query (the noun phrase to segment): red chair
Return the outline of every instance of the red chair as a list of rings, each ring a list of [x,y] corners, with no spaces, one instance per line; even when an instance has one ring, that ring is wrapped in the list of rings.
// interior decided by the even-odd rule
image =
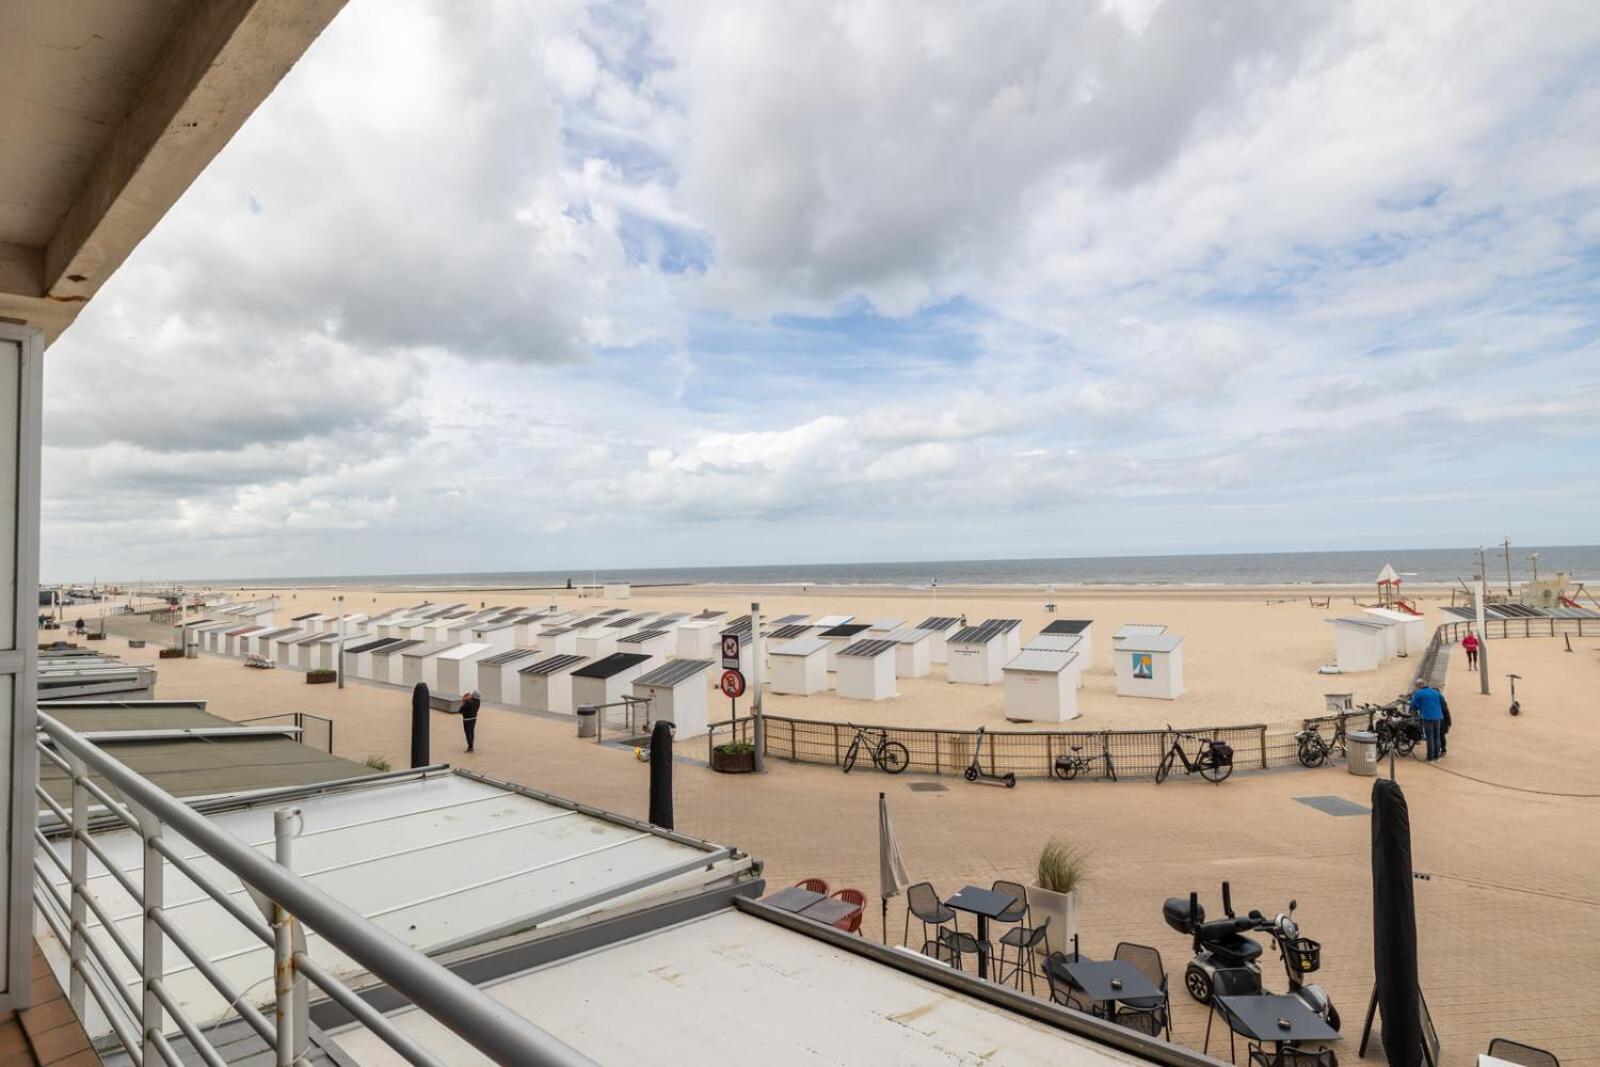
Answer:
[[[830,889],[827,882],[818,878],[807,878],[796,883],[796,887],[806,889],[820,894],[827,897],[830,893]]]
[[[859,934],[866,902],[866,897],[861,891],[850,888],[845,888],[833,894],[834,898],[856,906],[857,910],[853,915],[834,924],[838,928],[846,932]]]

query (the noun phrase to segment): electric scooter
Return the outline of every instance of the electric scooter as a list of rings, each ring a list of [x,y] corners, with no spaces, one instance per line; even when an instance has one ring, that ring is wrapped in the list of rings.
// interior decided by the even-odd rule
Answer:
[[[1515,673],[1507,675],[1510,683],[1510,690],[1511,702],[1509,708],[1509,714],[1514,717],[1519,716],[1521,711],[1520,704],[1515,693],[1515,683],[1521,676]]]
[[[1016,784],[1016,775],[1011,772],[996,774],[984,770],[981,760],[986,727],[979,726],[976,731],[976,738],[972,760],[963,773],[967,782],[977,782],[981,781],[996,784],[1002,784],[1007,788],[1014,788]]]
[[[1272,937],[1275,949],[1281,955],[1288,980],[1288,992],[1337,1031],[1341,1018],[1326,992],[1318,985],[1304,983],[1303,976],[1320,969],[1320,943],[1301,936],[1293,915],[1298,901],[1290,901],[1288,911],[1269,919],[1254,909],[1245,917],[1234,915],[1229,882],[1222,882],[1222,901],[1226,918],[1208,921],[1194,891],[1187,898],[1168,898],[1163,905],[1163,916],[1170,927],[1180,933],[1191,934],[1195,955],[1185,968],[1185,988],[1195,1000],[1208,1005],[1214,995],[1258,995],[1264,992],[1258,960],[1262,953],[1261,943],[1243,935],[1248,931],[1262,930]]]

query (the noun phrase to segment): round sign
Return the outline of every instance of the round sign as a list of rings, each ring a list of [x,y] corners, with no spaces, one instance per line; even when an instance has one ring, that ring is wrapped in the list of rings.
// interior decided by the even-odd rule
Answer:
[[[729,669],[722,674],[719,685],[721,692],[730,698],[735,699],[741,696],[745,691],[746,685],[744,677],[741,672],[735,669]]]

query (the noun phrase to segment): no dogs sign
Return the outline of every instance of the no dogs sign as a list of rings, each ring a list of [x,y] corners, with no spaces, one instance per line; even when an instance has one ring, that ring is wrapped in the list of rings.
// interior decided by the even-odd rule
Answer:
[[[746,685],[744,677],[741,672],[736,669],[730,669],[725,671],[721,677],[719,685],[720,690],[723,694],[731,699],[736,699],[744,694]]]
[[[736,669],[740,667],[740,636],[736,633],[730,632],[721,634],[721,644],[722,666],[728,669]]]

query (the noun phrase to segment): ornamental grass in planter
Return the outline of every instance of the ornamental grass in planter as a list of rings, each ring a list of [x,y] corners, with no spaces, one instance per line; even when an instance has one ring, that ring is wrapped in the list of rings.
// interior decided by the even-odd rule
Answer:
[[[748,742],[729,742],[715,747],[712,751],[711,766],[713,770],[723,773],[752,773],[755,769],[755,746]]]
[[[337,675],[335,670],[326,668],[317,668],[306,672],[306,684],[328,684],[336,681]]]
[[[1076,914],[1079,889],[1087,873],[1087,865],[1084,855],[1073,847],[1055,839],[1050,839],[1041,850],[1037,863],[1035,882],[1028,887],[1028,902],[1036,924],[1045,916],[1050,917],[1049,940],[1056,948],[1066,951],[1076,933]],[[1044,953],[1042,941],[1037,951]]]

